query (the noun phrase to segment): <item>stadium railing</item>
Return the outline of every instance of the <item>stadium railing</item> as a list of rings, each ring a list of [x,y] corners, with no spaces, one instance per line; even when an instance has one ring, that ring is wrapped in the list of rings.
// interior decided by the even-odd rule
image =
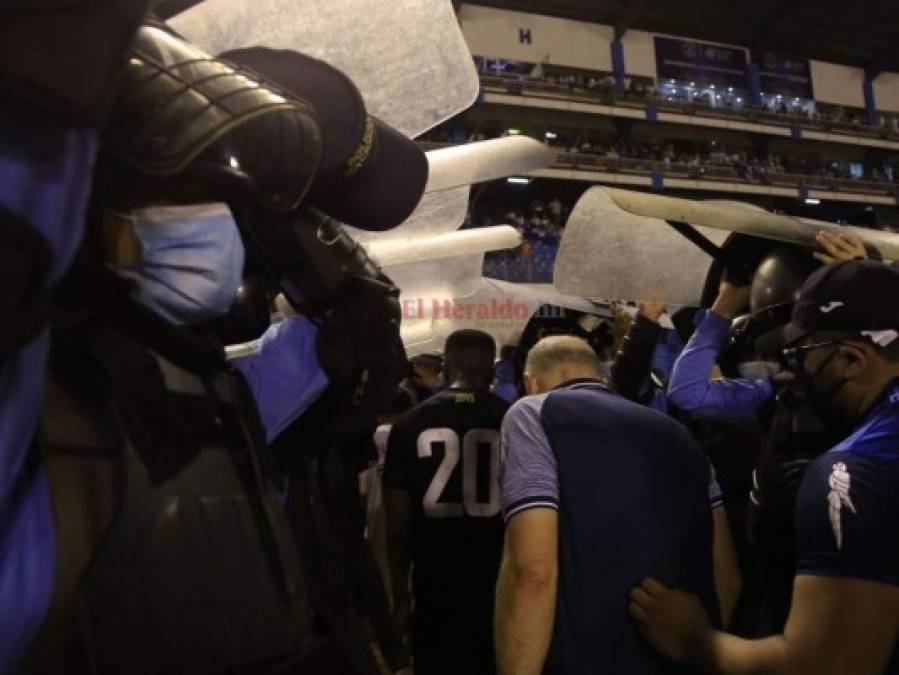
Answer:
[[[823,175],[781,171],[758,165],[744,165],[716,164],[706,160],[699,163],[669,162],[651,159],[621,157],[615,158],[593,153],[560,151],[552,168],[650,176],[657,170],[664,177],[733,182],[781,187],[805,187],[821,191],[850,192],[865,195],[876,195],[899,196],[899,183],[835,177]],[[425,150],[438,149],[455,145],[447,142],[421,141],[420,146]]]
[[[866,124],[817,118],[787,112],[783,113],[749,107],[737,108],[721,106],[714,107],[700,101],[688,101],[670,100],[656,95],[629,91],[617,93],[606,86],[600,85],[593,89],[556,83],[527,76],[510,75],[504,76],[480,75],[483,90],[510,94],[542,96],[559,99],[592,102],[604,105],[628,107],[642,107],[648,104],[655,106],[659,111],[723,119],[735,119],[763,124],[791,127],[796,123],[802,128],[814,131],[836,133],[889,140],[899,140],[899,131],[885,126],[870,126]]]

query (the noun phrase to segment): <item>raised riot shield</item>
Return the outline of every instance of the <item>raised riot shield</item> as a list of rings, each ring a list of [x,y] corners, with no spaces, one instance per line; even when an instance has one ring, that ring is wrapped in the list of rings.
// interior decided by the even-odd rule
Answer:
[[[348,74],[363,95],[368,112],[413,138],[473,104],[478,92],[478,77],[450,0],[371,0],[361,4],[356,0],[269,0],[263,3],[240,0],[206,0],[169,20],[171,25],[195,44],[213,54],[248,46],[265,46],[278,49],[292,49],[326,61]]]
[[[816,236],[820,230],[851,232],[885,257],[896,257],[899,252],[899,235],[770,213],[753,205],[727,201],[696,201],[611,188],[596,187],[588,190],[574,209],[562,239],[553,282],[562,293],[627,300],[654,300],[676,305],[699,305],[703,295],[703,290],[714,254],[703,250],[668,223],[688,224],[706,239],[712,249],[720,247],[730,234],[748,235],[752,237],[815,247]]]

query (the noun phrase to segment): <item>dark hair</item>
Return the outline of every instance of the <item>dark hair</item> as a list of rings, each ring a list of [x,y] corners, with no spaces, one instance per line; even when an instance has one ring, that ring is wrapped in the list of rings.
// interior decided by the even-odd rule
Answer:
[[[465,350],[474,350],[482,353],[491,355],[491,359],[495,359],[496,351],[496,345],[493,337],[484,331],[473,329],[460,329],[449,335],[446,341],[444,352],[448,357],[450,353]]]
[[[496,356],[496,345],[494,339],[486,332],[473,329],[460,329],[449,335],[446,341],[444,350],[447,366],[458,371],[467,377],[491,377]]]

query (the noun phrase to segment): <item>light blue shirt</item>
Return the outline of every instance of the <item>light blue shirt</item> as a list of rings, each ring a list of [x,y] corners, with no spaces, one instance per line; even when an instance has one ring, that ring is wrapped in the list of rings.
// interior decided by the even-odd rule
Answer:
[[[318,327],[302,315],[293,315],[270,327],[255,343],[251,355],[233,359],[232,363],[242,374],[247,382],[255,400],[266,434],[266,442],[271,442],[316,401],[328,385],[329,381],[319,363],[316,350],[318,333]]]

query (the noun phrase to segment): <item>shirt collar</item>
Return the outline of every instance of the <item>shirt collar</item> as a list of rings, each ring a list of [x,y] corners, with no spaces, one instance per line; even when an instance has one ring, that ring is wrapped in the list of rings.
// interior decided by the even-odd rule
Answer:
[[[884,389],[865,417],[865,419],[869,419],[889,408],[895,407],[899,407],[899,378],[894,378]]]
[[[608,388],[600,380],[593,378],[576,378],[574,379],[568,380],[554,387],[553,390],[557,390],[585,385],[599,386],[604,388]]]

